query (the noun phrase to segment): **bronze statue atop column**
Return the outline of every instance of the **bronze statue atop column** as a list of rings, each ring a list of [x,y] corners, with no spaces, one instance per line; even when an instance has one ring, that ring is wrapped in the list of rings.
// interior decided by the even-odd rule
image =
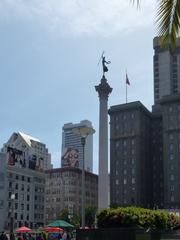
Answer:
[[[104,77],[105,75],[105,73],[109,71],[108,70],[107,64],[108,64],[112,63],[110,61],[106,61],[104,54],[104,50],[99,61],[98,66],[101,60],[102,61],[103,75]]]

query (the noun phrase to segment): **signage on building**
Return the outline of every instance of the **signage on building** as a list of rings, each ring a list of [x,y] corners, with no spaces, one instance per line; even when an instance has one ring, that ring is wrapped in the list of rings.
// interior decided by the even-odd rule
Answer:
[[[37,157],[35,154],[27,157],[25,156],[25,152],[22,151],[15,148],[9,147],[7,147],[7,161],[8,165],[14,166],[18,166],[24,168],[28,168],[34,170],[39,170],[43,169],[43,160],[45,160],[41,157]]]
[[[67,148],[64,153],[61,159],[62,165],[62,167],[79,167],[79,150],[74,148]]]

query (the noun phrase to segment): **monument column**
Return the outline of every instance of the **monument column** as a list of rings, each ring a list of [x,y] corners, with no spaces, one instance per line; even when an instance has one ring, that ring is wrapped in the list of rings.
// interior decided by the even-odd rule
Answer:
[[[109,183],[108,170],[108,97],[112,90],[105,77],[104,72],[105,72],[103,67],[103,74],[100,85],[95,86],[96,91],[98,92],[100,104],[99,113],[99,163],[98,192],[98,206],[99,210],[102,209],[107,208],[108,206]],[[105,70],[108,71],[108,69]]]

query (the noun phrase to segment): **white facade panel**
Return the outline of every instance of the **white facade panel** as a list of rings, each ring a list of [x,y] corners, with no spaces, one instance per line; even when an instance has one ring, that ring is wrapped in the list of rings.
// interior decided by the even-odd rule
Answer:
[[[160,98],[171,93],[171,85],[169,80],[171,75],[170,68],[170,55],[168,51],[166,51],[159,54],[159,74],[160,78],[159,79],[159,96]]]

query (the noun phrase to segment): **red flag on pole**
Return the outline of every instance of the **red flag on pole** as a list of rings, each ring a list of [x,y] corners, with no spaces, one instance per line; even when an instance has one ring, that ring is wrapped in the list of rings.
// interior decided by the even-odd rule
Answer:
[[[130,85],[130,83],[127,73],[126,74],[126,84],[129,85]]]

